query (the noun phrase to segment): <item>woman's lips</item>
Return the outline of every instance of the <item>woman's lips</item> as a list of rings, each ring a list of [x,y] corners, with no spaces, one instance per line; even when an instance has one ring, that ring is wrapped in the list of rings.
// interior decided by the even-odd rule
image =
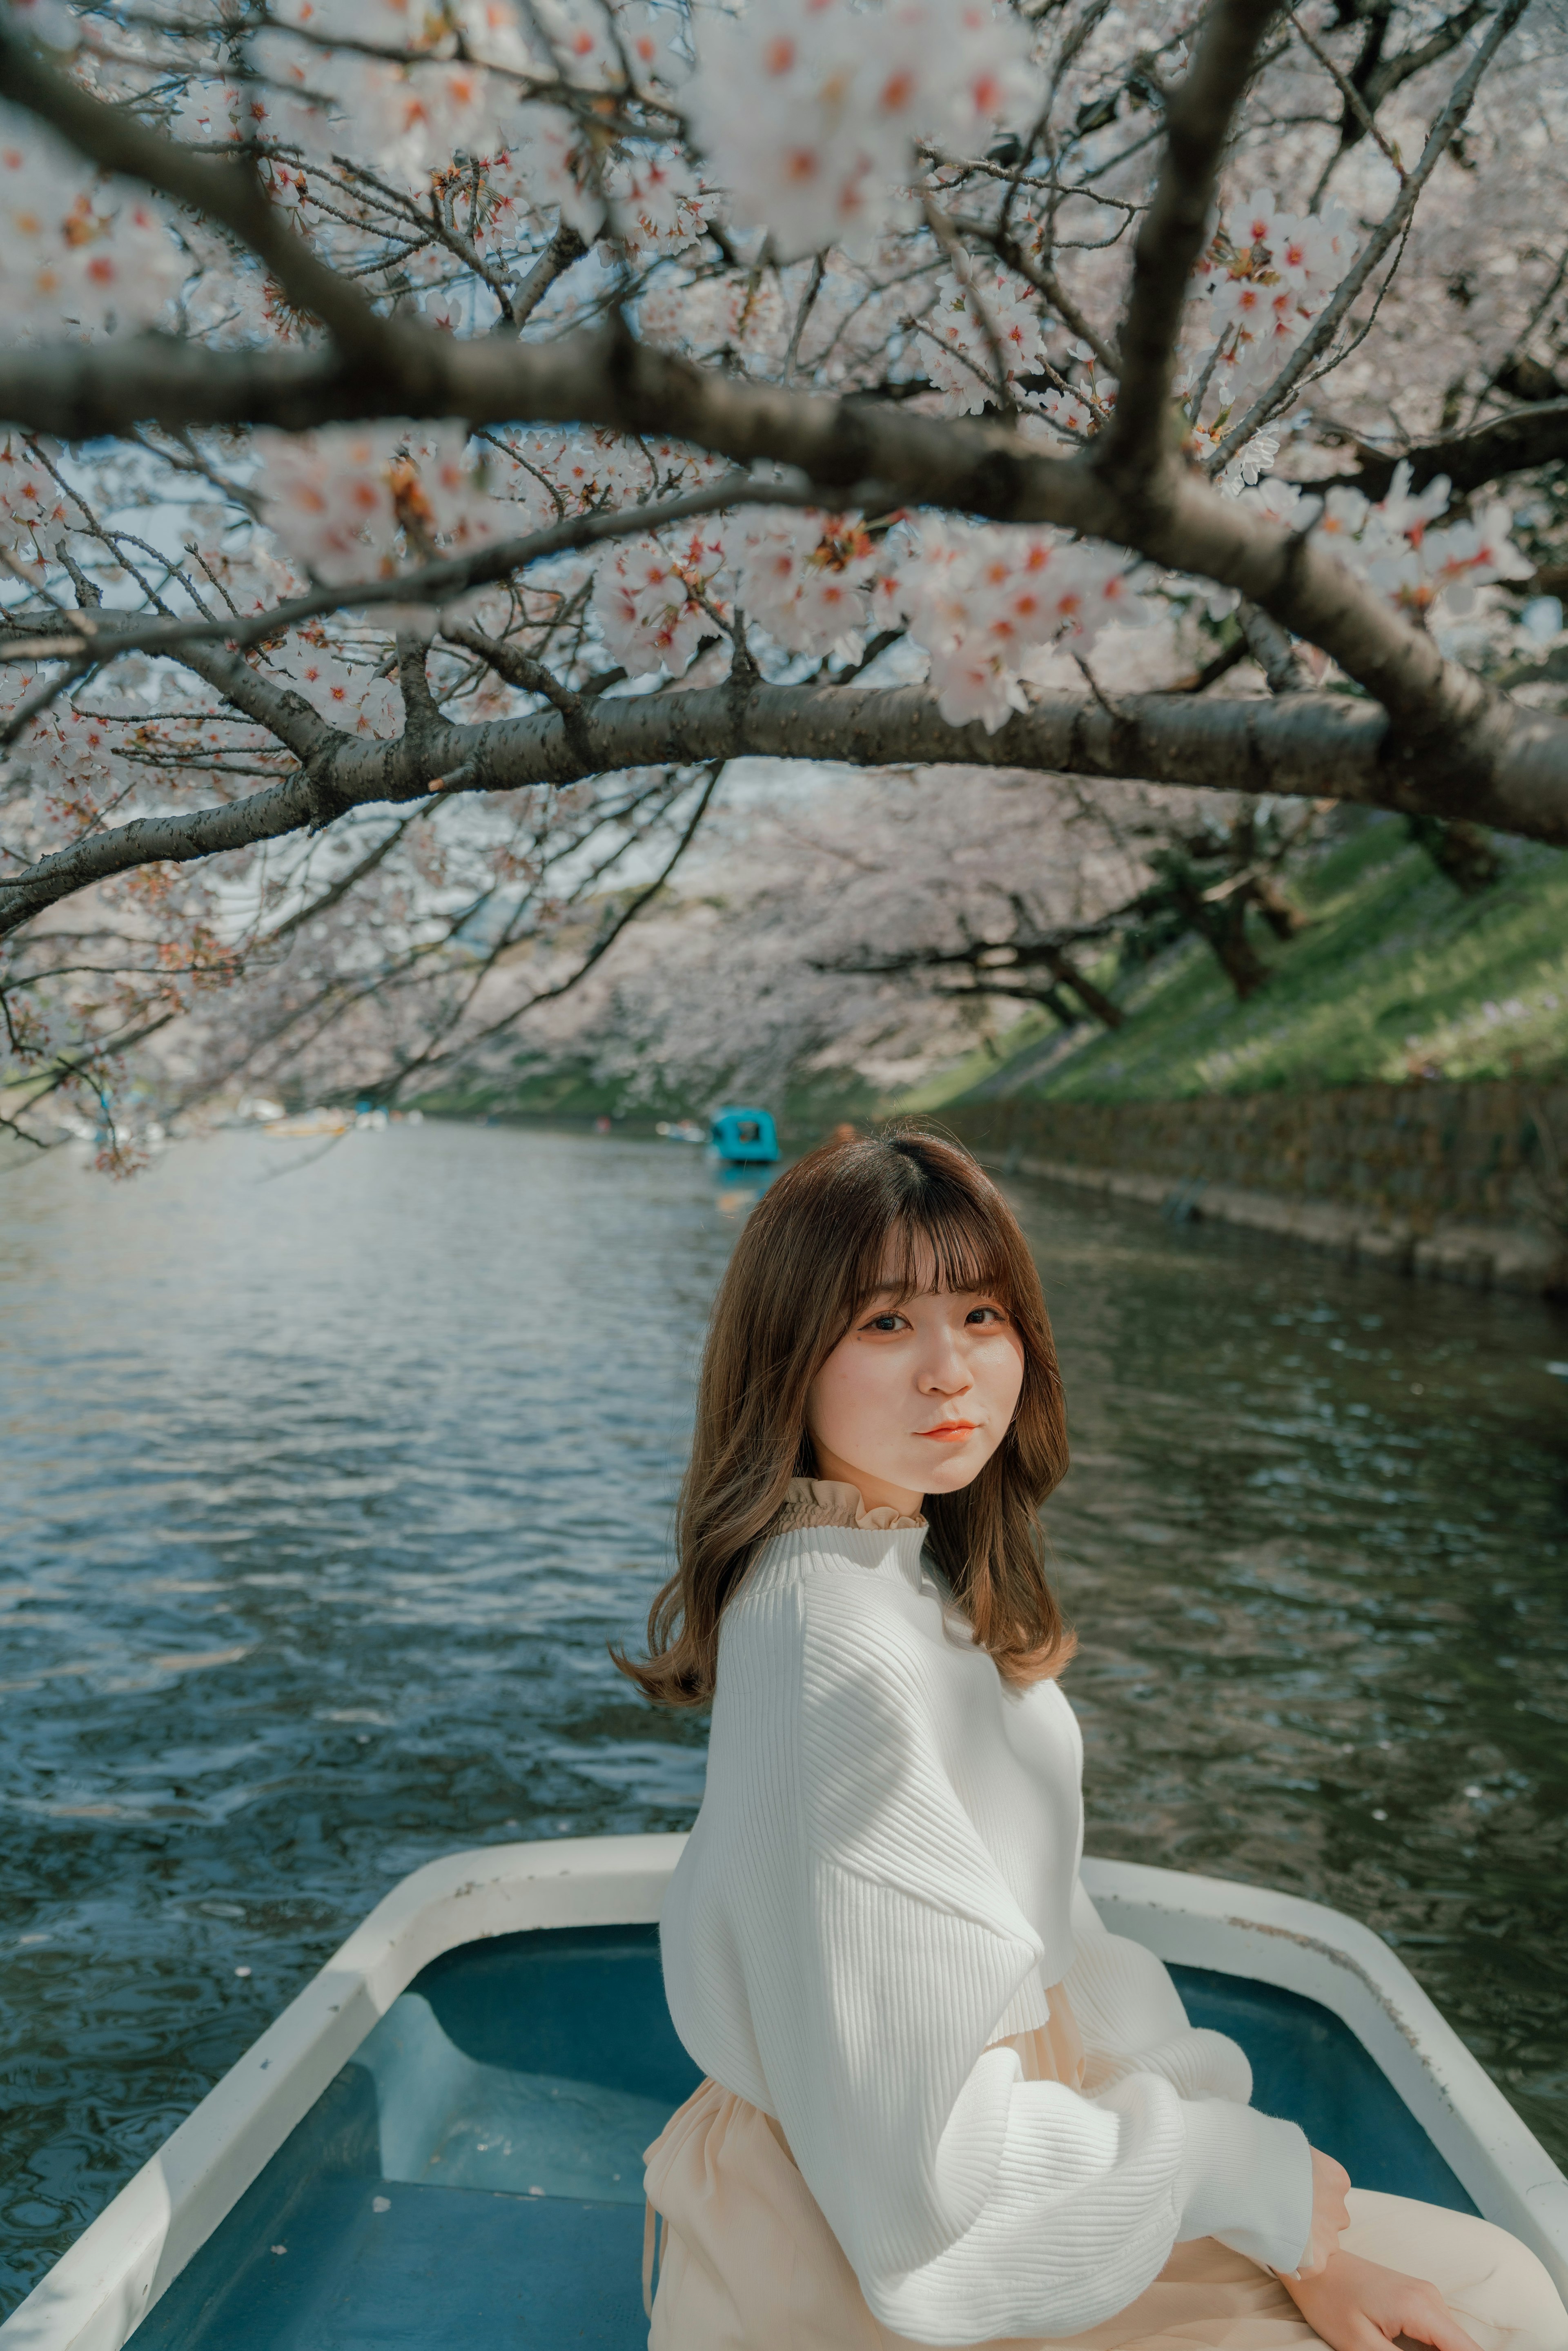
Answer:
[[[923,1437],[948,1441],[956,1441],[974,1432],[978,1425],[966,1421],[947,1421],[916,1434]]]

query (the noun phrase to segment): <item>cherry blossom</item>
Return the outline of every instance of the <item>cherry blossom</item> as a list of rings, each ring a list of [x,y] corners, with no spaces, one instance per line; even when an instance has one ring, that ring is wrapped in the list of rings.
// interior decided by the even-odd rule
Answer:
[[[52,1089],[42,1055],[72,1050],[96,1120],[134,1078],[172,1096],[235,1083],[420,1083],[460,1061],[490,1017],[527,1023],[533,984],[595,989],[663,1053],[681,1021],[717,1052],[697,986],[615,998],[615,964],[588,961],[627,875],[654,874],[714,818],[676,714],[717,707],[727,674],[812,695],[817,723],[852,670],[853,758],[874,757],[884,683],[965,737],[965,760],[1043,695],[1159,693],[1205,681],[1204,710],[1269,688],[1241,651],[1235,590],[1133,530],[1115,547],[1043,522],[988,523],[911,483],[836,462],[900,416],[947,445],[972,431],[1091,484],[1112,461],[1131,263],[1161,166],[1163,106],[1201,52],[1203,16],[1144,0],[1023,9],[953,0],[269,0],[266,9],[89,10],[68,0],[10,0],[77,91],[207,165],[251,157],[283,237],[247,243],[243,222],[102,171],[14,104],[0,102],[0,341],[68,386],[151,329],[125,378],[301,371],[312,391],[298,409],[149,402],[70,443],[51,409],[0,429],[0,625],[26,652],[0,664],[2,881],[150,816],[174,823],[293,792],[296,831],[110,879],[95,896],[108,976],[55,978],[48,908],[19,929],[0,977],[16,1070]],[[1447,650],[1500,679],[1522,649],[1514,585],[1541,567],[1534,611],[1550,613],[1565,550],[1552,477],[1510,486],[1442,455],[1506,418],[1551,416],[1568,381],[1568,292],[1549,226],[1568,206],[1568,78],[1557,12],[1522,21],[1391,238],[1433,127],[1501,16],[1391,0],[1382,52],[1409,68],[1374,88],[1354,23],[1318,0],[1281,22],[1228,144],[1171,357],[1169,441],[1198,498],[1228,491],[1227,530],[1282,525]],[[406,332],[442,384],[517,362],[517,402],[393,417],[376,370]],[[733,1024],[769,1038],[768,956],[708,908],[681,915]],[[429,568],[592,517],[595,543],[524,560],[433,604],[402,586]],[[648,372],[753,421],[698,449],[691,406],[626,407],[606,352],[640,344]],[[553,785],[581,761],[585,708],[612,741],[635,695],[642,758],[656,711],[672,712],[667,759]],[[893,861],[929,802],[884,782],[867,824]],[[857,1039],[891,1019],[890,1071],[925,1051],[874,987],[854,990]],[[1028,849],[1004,793],[967,777],[977,821],[1019,864]],[[834,1050],[826,993],[801,980],[791,1053]],[[126,630],[123,659],[39,664],[37,645]],[[340,803],[322,782],[341,750],[390,797]],[[815,400],[833,430],[779,456],[769,434]],[[1311,675],[1359,694],[1367,681],[1302,647]],[[1087,870],[1086,833],[1051,887],[1070,897]],[[1010,512],[1105,516],[1051,493]],[[931,997],[923,1038],[956,1034]]]
[[[688,667],[702,638],[716,634],[720,621],[707,609],[725,567],[726,552],[722,532],[695,530],[673,549],[653,537],[622,543],[599,569],[593,593],[593,608],[607,650],[637,674],[662,667],[677,677]]]
[[[130,331],[161,320],[183,275],[163,208],[124,183],[104,182],[10,109],[0,104],[0,307],[8,334],[32,340],[62,328],[81,335]]]
[[[528,522],[486,487],[485,465],[468,455],[469,436],[461,425],[431,431],[393,425],[371,429],[331,429],[316,435],[257,434],[265,472],[264,501],[267,518],[285,548],[316,578],[332,582],[392,575],[399,552],[416,559],[438,550],[478,547],[503,536],[521,536]]]
[[[727,535],[728,562],[737,601],[779,647],[792,653],[822,655],[836,652],[856,659],[872,620],[873,598],[883,561],[858,518],[829,517],[812,511],[773,514],[763,508],[741,518]]]
[[[915,641],[929,653],[930,678],[946,716],[956,725],[977,719],[993,733],[1013,709],[1025,707],[1024,680],[1038,655],[1064,643],[1087,654],[1103,629],[1142,625],[1145,604],[1129,583],[1127,560],[1111,549],[1066,539],[1061,533],[926,521],[911,533],[896,590]]]
[[[1330,203],[1320,214],[1296,214],[1279,206],[1270,189],[1261,186],[1225,211],[1200,267],[1183,331],[1182,390],[1191,392],[1207,377],[1209,413],[1226,413],[1238,392],[1270,376],[1303,336],[1336,287],[1355,251],[1347,215],[1339,203]]]
[[[13,554],[30,554],[35,559],[53,552],[60,532],[68,527],[71,517],[66,493],[38,448],[29,447],[20,435],[12,434],[0,441],[0,545]]]
[[[1398,608],[1422,615],[1441,602],[1448,617],[1467,617],[1474,608],[1476,590],[1494,581],[1526,577],[1531,569],[1511,541],[1512,512],[1504,499],[1486,499],[1472,514],[1450,524],[1438,525],[1451,505],[1451,485],[1439,475],[1418,495],[1411,494],[1409,466],[1400,464],[1387,495],[1375,504],[1356,491],[1337,486],[1320,498],[1291,483],[1267,482],[1239,494],[1249,506],[1293,529],[1313,528],[1331,543],[1341,562],[1376,587]]]
[[[322,629],[305,630],[267,656],[267,668],[301,692],[320,715],[347,732],[383,739],[393,738],[401,730],[402,713],[401,695],[386,672],[389,666],[383,648],[368,651],[356,662],[329,643]]]
[[[620,239],[633,260],[682,252],[703,235],[707,220],[717,208],[713,194],[702,187],[698,175],[685,159],[673,152],[615,158],[602,174],[605,194],[614,213]]]
[[[1012,392],[1021,377],[1034,373],[1046,355],[1046,338],[1035,299],[1024,281],[1002,267],[966,267],[962,281],[951,274],[940,285],[936,303],[925,317],[915,363],[947,397],[946,405],[956,413],[979,413],[997,395],[997,365],[993,341],[1003,356],[1008,389]],[[1047,412],[1062,416],[1061,407]]]
[[[916,0],[857,14],[840,0],[817,0],[804,14],[793,0],[756,0],[743,16],[712,18],[699,29],[697,67],[687,99],[697,137],[741,218],[766,224],[782,258],[835,245],[852,254],[866,254],[898,207],[896,192],[920,135],[948,131],[971,138],[1022,103],[1029,88],[1024,32],[983,5]]]

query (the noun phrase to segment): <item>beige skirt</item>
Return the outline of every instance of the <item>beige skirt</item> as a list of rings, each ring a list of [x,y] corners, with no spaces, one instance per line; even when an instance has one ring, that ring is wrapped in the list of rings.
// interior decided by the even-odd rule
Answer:
[[[643,2264],[644,2304],[651,2315],[649,2351],[929,2351],[881,2325],[795,2163],[779,2123],[713,2082],[705,2080],[645,2154],[648,2208]],[[1388,2194],[1352,2189],[1344,2249],[1433,2283],[1483,2351],[1568,2351],[1568,2316],[1547,2272],[1533,2253],[1501,2229],[1479,2219]],[[1210,2238],[1177,2246],[1159,2278],[1124,2311],[1076,2336],[994,2340],[983,2351],[1294,2351],[1319,2339],[1274,2278]],[[1014,2040],[1028,2077],[1083,2083],[1083,2058],[1065,2001],[1053,1991],[1049,2026]],[[659,2218],[658,2284],[653,2294],[655,2217]]]

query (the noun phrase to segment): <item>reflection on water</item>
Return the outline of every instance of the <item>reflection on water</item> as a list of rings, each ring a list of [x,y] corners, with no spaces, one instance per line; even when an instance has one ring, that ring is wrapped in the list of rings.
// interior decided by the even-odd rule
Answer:
[[[0,1194],[0,1438],[6,1472],[0,1627],[0,2311],[8,2306],[398,1876],[454,1846],[531,1835],[685,1825],[701,1792],[703,1722],[652,1714],[608,1665],[606,1642],[633,1637],[662,1573],[704,1312],[750,1193],[724,1209],[695,1153],[606,1138],[430,1126],[357,1136],[279,1179],[286,1146],[240,1134],[178,1150],[141,1183],[117,1190],[57,1161],[7,1178]],[[1046,1275],[1068,1379],[1076,1465],[1051,1518],[1064,1595],[1084,1645],[1066,1686],[1085,1724],[1092,1849],[1276,1884],[1336,1903],[1386,1932],[1550,2146],[1567,2155],[1568,1388],[1543,1369],[1568,1353],[1563,1318],[1545,1307],[1401,1281],[1020,1184],[1015,1192]]]

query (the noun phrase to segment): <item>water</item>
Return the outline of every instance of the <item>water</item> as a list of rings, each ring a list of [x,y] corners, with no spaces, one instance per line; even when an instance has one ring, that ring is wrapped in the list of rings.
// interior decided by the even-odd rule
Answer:
[[[703,1723],[650,1712],[608,1663],[607,1642],[633,1639],[662,1574],[703,1315],[736,1230],[693,1151],[612,1139],[430,1126],[352,1136],[329,1152],[239,1134],[179,1148],[139,1183],[116,1189],[57,1158],[0,1182],[0,2313],[14,2302],[397,1877],[451,1848],[530,1835],[685,1826],[701,1793]],[[1090,1849],[1269,1883],[1330,1901],[1385,1932],[1558,2158],[1568,2158],[1568,1386],[1543,1367],[1568,1355],[1568,1321],[1549,1307],[1406,1282],[1020,1183],[1014,1192],[1044,1270],[1067,1376],[1076,1465],[1050,1517],[1063,1594],[1083,1645],[1066,1685],[1086,1729]]]

